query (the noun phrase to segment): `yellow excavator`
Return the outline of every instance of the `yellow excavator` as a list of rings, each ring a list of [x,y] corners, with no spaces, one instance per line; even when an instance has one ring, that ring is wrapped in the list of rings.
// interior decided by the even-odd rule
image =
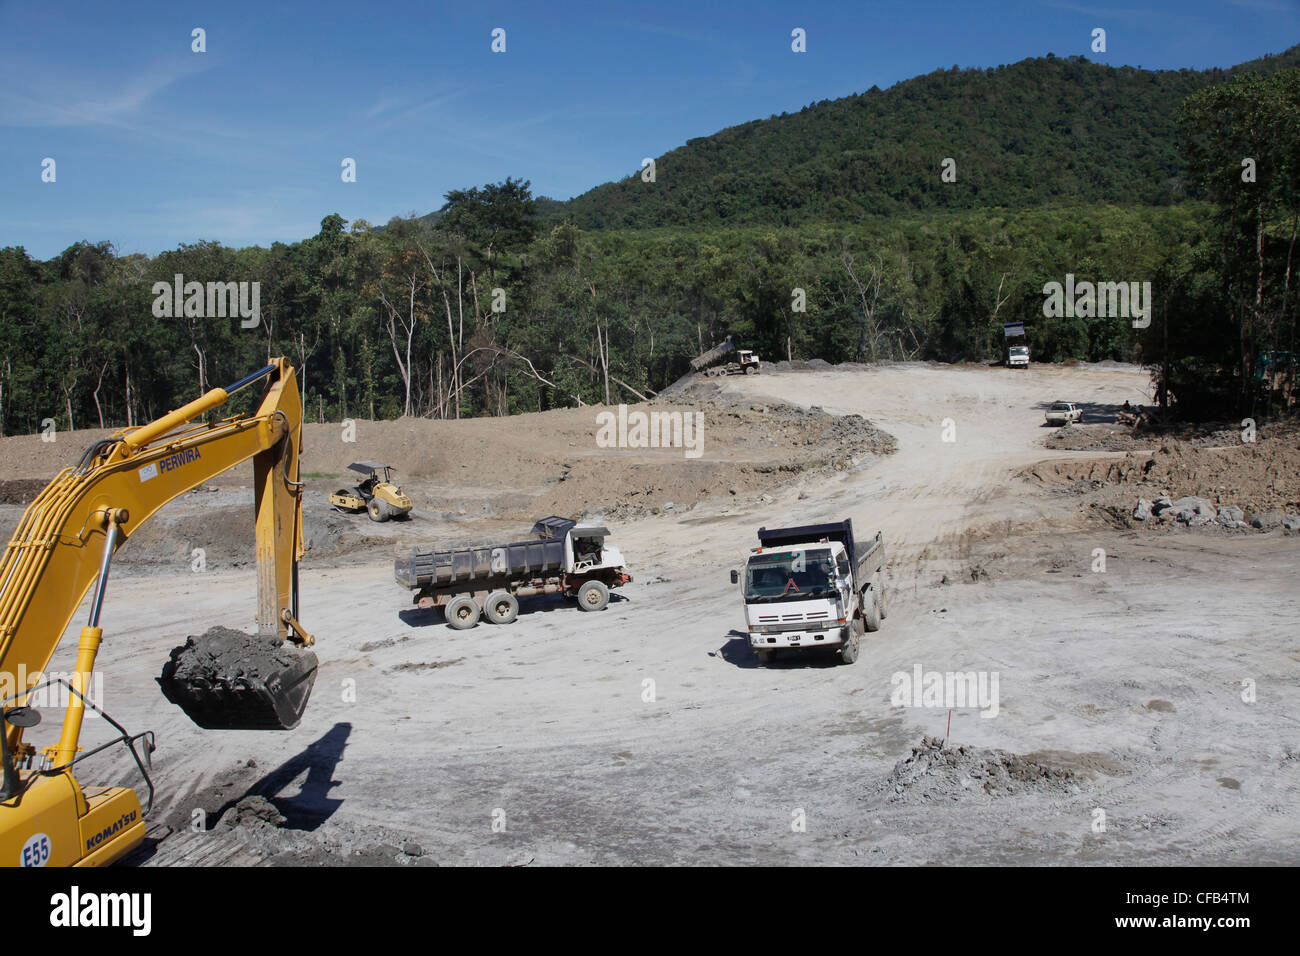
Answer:
[[[63,469],[27,508],[0,562],[0,740],[3,777],[0,793],[0,866],[106,865],[140,845],[155,792],[149,774],[154,733],[131,734],[91,701],[91,679],[103,634],[99,621],[111,564],[116,549],[166,503],[249,458],[254,464],[258,616],[257,636],[217,627],[173,650],[159,680],[164,695],[203,728],[290,729],[299,723],[315,677],[314,638],[299,624],[297,568],[302,552],[302,485],[298,478],[303,413],[294,369],[285,359],[274,359],[264,368],[223,389],[219,388],[147,425],[123,430],[90,446],[75,467]],[[127,748],[149,791],[146,806],[131,788],[81,785],[72,772],[80,762],[116,745]],[[93,584],[88,623],[82,627],[74,671],[67,678],[44,675],[63,633]],[[54,692],[67,699],[59,739],[38,752],[23,734],[41,721],[36,705]],[[266,388],[257,411],[209,422],[199,418],[227,402],[231,395],[260,382]],[[118,736],[85,752],[79,744],[86,709],[100,713]]]

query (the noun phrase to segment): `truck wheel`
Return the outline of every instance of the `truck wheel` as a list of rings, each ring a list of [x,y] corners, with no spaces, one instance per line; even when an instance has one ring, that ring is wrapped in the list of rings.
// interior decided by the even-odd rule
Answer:
[[[382,499],[377,498],[373,498],[367,503],[366,510],[371,520],[377,522],[383,522],[388,520],[391,515],[391,510],[389,504]]]
[[[609,592],[607,587],[601,582],[597,580],[589,580],[580,586],[577,593],[578,607],[585,611],[599,611],[607,606],[609,598]]]
[[[477,603],[470,597],[463,595],[454,598],[443,608],[448,625],[456,629],[467,629],[476,625],[480,616],[480,609]]]
[[[744,369],[744,374],[748,375],[754,373],[755,369],[752,365],[747,365]]]
[[[766,666],[772,663],[775,655],[774,650],[758,649],[756,655],[760,666]]]
[[[483,614],[490,623],[501,625],[512,623],[518,616],[519,606],[517,598],[507,591],[495,591],[487,597],[483,609]]]
[[[867,632],[875,632],[879,630],[881,622],[880,603],[878,594],[874,588],[870,592],[870,598],[871,602],[864,615],[864,624]]]
[[[885,589],[882,584],[878,592],[879,602],[879,616],[882,621],[887,618],[887,610]]]

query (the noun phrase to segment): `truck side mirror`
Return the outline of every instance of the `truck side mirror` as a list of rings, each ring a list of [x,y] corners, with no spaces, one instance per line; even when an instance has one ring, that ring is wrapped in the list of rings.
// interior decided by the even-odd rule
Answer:
[[[739,576],[737,570],[732,569],[730,573],[730,580],[733,585],[738,583]]]

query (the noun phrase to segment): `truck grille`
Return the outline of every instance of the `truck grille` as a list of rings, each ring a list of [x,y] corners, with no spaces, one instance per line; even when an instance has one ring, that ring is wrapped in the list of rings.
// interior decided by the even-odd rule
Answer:
[[[824,621],[829,620],[829,612],[822,610],[808,613],[798,612],[784,614],[760,615],[757,620],[761,624],[778,624],[799,623],[807,621]]]

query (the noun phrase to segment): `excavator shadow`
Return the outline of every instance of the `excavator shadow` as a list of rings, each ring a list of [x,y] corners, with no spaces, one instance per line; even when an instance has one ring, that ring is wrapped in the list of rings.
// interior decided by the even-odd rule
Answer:
[[[208,858],[210,836],[225,813],[250,796],[259,796],[269,802],[284,819],[283,828],[312,832],[328,819],[343,802],[328,795],[339,782],[333,777],[352,730],[350,723],[339,723],[304,750],[264,776],[238,796],[228,799],[214,812],[206,814],[207,825],[197,833],[190,830],[190,807],[181,806],[179,813],[162,813],[154,818],[142,843],[119,862],[124,866],[161,865],[190,865],[194,858]],[[226,854],[235,866],[251,861]],[[296,792],[290,791],[292,784],[301,779],[302,783]],[[243,845],[235,841],[227,845],[237,848]],[[254,815],[261,816],[256,808],[251,808]]]
[[[340,783],[334,779],[334,771],[341,759],[352,729],[352,724],[340,722],[304,750],[261,778],[242,794],[227,801],[211,819],[219,820],[224,813],[240,801],[250,796],[264,796],[285,818],[284,828],[313,832],[334,813],[343,801],[329,796],[331,790]],[[284,795],[293,783],[303,777],[300,789],[292,795]]]

